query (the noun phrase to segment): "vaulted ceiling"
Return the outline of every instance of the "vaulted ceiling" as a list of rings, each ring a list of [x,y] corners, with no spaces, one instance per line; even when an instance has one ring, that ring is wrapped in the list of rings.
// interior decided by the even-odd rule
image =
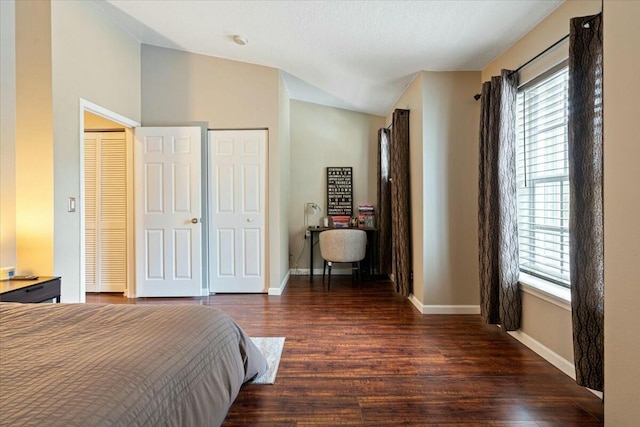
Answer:
[[[326,105],[379,115],[386,115],[419,71],[481,70],[559,6],[564,0],[333,1],[247,1],[97,0],[96,3],[142,43],[279,68],[282,72],[291,98]],[[240,35],[248,40],[248,44],[240,45],[233,42],[233,35]]]

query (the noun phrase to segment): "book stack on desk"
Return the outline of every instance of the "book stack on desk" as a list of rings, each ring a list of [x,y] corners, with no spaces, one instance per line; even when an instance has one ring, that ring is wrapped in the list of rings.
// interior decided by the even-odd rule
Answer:
[[[370,205],[359,205],[358,210],[359,214],[358,219],[358,228],[375,228],[375,217],[374,215],[375,211],[374,206]]]
[[[349,228],[351,219],[350,216],[342,215],[338,215],[336,216],[331,216],[333,225],[334,228]]]

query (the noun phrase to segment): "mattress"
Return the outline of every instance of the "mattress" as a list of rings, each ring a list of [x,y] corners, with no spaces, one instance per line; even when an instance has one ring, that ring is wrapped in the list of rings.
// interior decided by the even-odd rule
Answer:
[[[95,426],[149,426],[156,425],[179,426],[214,426],[222,423],[242,384],[268,368],[266,360],[244,331],[227,315],[213,307],[185,305],[24,304],[0,303],[0,425]]]

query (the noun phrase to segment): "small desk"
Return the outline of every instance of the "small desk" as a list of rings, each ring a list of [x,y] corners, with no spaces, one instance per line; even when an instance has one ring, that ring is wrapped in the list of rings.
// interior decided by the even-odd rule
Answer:
[[[316,236],[323,231],[330,230],[343,230],[356,229],[365,231],[367,234],[367,253],[364,260],[368,260],[369,275],[372,276],[375,272],[377,249],[377,228],[343,228],[321,227],[308,227],[310,242],[310,260],[309,265],[310,272],[309,274],[312,281],[314,274],[313,270],[314,260],[314,246],[319,243],[319,238]]]
[[[60,304],[61,286],[61,281],[60,277],[55,277],[41,276],[37,279],[33,280],[12,280],[0,281],[0,301],[5,302],[38,303],[53,299]]]

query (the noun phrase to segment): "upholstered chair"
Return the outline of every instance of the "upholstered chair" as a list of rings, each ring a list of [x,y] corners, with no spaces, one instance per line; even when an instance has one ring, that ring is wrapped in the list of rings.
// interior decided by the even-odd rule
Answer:
[[[367,239],[366,231],[355,229],[337,229],[324,231],[319,234],[319,240],[321,256],[324,260],[323,271],[323,284],[327,265],[328,267],[328,289],[330,289],[332,267],[333,263],[352,263],[352,273],[355,272],[358,277],[360,285],[362,284],[362,278],[360,262],[365,258]]]

